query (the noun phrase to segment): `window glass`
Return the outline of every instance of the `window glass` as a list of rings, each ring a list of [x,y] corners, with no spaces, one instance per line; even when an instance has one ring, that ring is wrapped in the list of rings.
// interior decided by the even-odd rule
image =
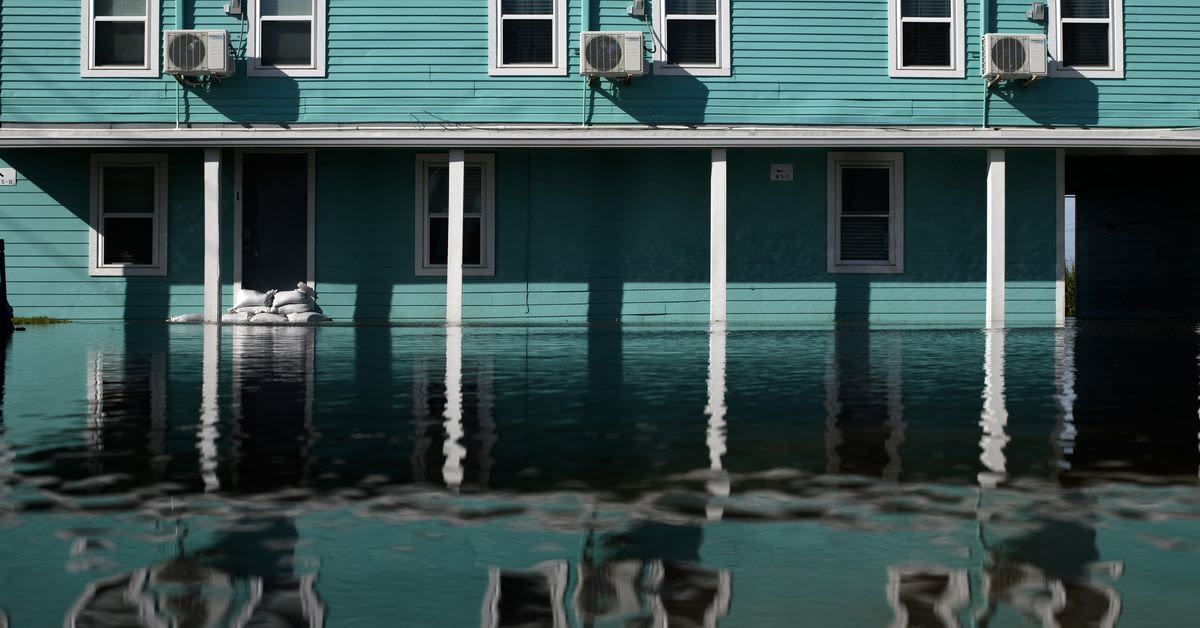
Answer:
[[[95,65],[100,66],[127,66],[140,67],[145,65],[145,25],[143,21],[126,22],[98,21],[95,25]]]
[[[901,15],[904,17],[951,17],[951,0],[901,0]]]
[[[1062,63],[1066,66],[1092,66],[1105,67],[1109,66],[1109,25],[1105,23],[1063,23],[1063,42]]]
[[[426,246],[430,265],[444,266],[447,262],[449,186],[449,166],[445,163],[431,163],[426,166],[426,213],[427,217]],[[485,196],[483,188],[485,177],[484,165],[476,163],[467,163],[464,169],[464,207],[463,266],[479,266],[483,265]]]
[[[148,265],[153,264],[154,221],[152,217],[142,218],[120,218],[106,217],[103,222],[103,264],[129,264]]]
[[[311,65],[311,21],[263,21],[261,27],[262,39],[260,45],[261,62],[265,65],[293,65],[306,66]]]
[[[151,166],[118,166],[110,165],[103,168],[102,200],[104,211],[108,213],[154,213],[156,204],[155,168]]]
[[[522,20],[506,19],[503,23],[502,35],[504,39],[502,63],[506,65],[517,64],[550,64],[554,63],[553,36],[553,20]]]
[[[672,64],[716,64],[717,53],[716,44],[716,31],[717,25],[715,20],[683,20],[676,19],[668,21],[667,30],[669,45],[667,51],[667,63]]]
[[[847,167],[842,169],[841,183],[842,214],[887,214],[890,210],[890,171],[886,168]]]
[[[147,8],[146,5],[146,0],[94,0],[94,16],[145,16]]]
[[[828,200],[828,228],[831,245],[827,254],[829,272],[903,273],[903,153],[842,152],[829,154],[829,175],[833,193]]]
[[[666,10],[668,14],[693,15],[716,15],[717,11],[717,0],[666,0]]]
[[[903,65],[908,66],[951,66],[951,23],[905,22],[902,29],[903,43]]]
[[[1061,4],[1062,17],[1067,18],[1096,18],[1103,19],[1109,17],[1109,0],[1063,0]]]
[[[841,255],[842,261],[870,261],[887,262],[889,258],[889,219],[885,217],[843,217],[841,223]]]
[[[502,0],[501,7],[503,15],[515,15],[519,14],[530,15],[546,15],[554,13],[553,4],[553,0]]]
[[[312,0],[261,0],[261,14],[267,16],[312,16]]]

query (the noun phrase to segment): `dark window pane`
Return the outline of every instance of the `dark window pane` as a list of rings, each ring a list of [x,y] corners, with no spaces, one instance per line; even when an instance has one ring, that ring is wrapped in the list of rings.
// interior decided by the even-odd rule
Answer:
[[[716,44],[716,22],[712,20],[677,20],[668,20],[667,35],[667,55],[669,64],[713,64],[717,63]]]
[[[145,66],[145,22],[108,22],[100,21],[95,23],[95,54],[94,61],[97,66]]]
[[[275,16],[310,16],[312,13],[312,0],[261,0],[260,11],[260,15]]]
[[[443,217],[442,218],[434,217],[429,220],[428,240],[429,262],[432,265],[445,265],[447,261],[448,225],[448,219]]]
[[[307,21],[264,21],[261,25],[262,40],[261,45],[261,61],[262,65],[287,66],[312,66],[311,47],[311,23]]]
[[[553,0],[502,0],[502,13],[505,15],[549,15],[553,13]]]
[[[552,20],[542,19],[533,20],[519,19],[508,19],[503,21],[503,64],[550,64],[554,63],[553,46]]]
[[[842,213],[851,215],[872,214],[890,214],[890,171],[886,168],[844,168],[841,172],[841,195]]]
[[[951,7],[950,0],[901,0],[901,17],[950,17],[951,13]]]
[[[94,9],[94,15],[99,16],[145,16],[147,11],[147,0],[95,0]]]
[[[103,260],[104,264],[139,264],[148,265],[153,263],[153,241],[154,237],[153,222],[152,218],[105,218],[103,228],[103,241],[104,245]]]
[[[465,179],[464,184],[465,188],[464,193],[464,213],[482,213],[483,209],[482,180],[483,182],[483,167],[479,165],[467,165],[464,174]]]
[[[464,219],[463,248],[463,265],[480,265],[482,256],[482,218],[473,218],[469,217]]]
[[[950,23],[944,23],[909,22],[903,24],[903,66],[950,66]]]
[[[1068,18],[1105,18],[1109,17],[1109,0],[1062,0],[1062,7],[1063,17]]]
[[[884,218],[843,217],[841,221],[841,261],[874,261],[885,262],[889,261],[888,249],[889,245],[889,218]]]
[[[102,209],[106,212],[154,212],[156,199],[155,170],[152,166],[103,166],[103,184]]]
[[[717,0],[666,0],[666,13],[671,14],[712,15],[716,15],[717,11]]]
[[[1093,23],[1063,23],[1063,64],[1070,67],[1089,66],[1109,67],[1109,56],[1108,25]]]
[[[428,213],[448,213],[449,169],[447,165],[440,164],[429,166],[427,187],[428,191]],[[483,177],[483,165],[466,165],[464,175],[464,213],[483,213],[483,197],[482,193]]]

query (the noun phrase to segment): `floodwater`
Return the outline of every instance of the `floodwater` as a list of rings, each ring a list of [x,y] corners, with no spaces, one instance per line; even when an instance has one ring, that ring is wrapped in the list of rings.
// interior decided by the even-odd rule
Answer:
[[[1200,334],[1190,325],[1079,325],[1060,330],[909,330],[662,327],[417,328],[384,326],[284,328],[77,324],[19,331],[0,355],[0,626],[420,626],[1185,626],[1200,619]]]

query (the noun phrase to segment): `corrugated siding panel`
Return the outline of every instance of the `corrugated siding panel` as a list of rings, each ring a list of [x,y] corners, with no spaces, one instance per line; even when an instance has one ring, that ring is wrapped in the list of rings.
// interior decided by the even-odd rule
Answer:
[[[242,72],[208,92],[186,94],[179,113],[185,121],[390,122],[581,122],[586,98],[593,123],[681,122],[797,124],[979,124],[982,111],[977,2],[966,1],[967,77],[960,79],[892,79],[887,76],[886,3],[882,0],[840,0],[832,4],[791,0],[735,0],[733,11],[733,77],[646,77],[618,87],[607,81],[590,97],[576,73],[581,2],[569,2],[569,77],[487,77],[487,23],[484,3],[478,0],[384,2],[377,0],[329,0],[328,77],[316,79],[249,79]],[[991,123],[1013,125],[1029,124],[1149,126],[1194,125],[1200,115],[1200,80],[1193,68],[1200,55],[1200,10],[1177,0],[1126,0],[1126,80],[1043,80],[1028,88],[1009,88],[992,98]],[[11,122],[174,122],[177,86],[172,79],[80,79],[78,49],[80,3],[76,0],[6,0],[0,7],[0,120]],[[225,0],[195,0],[189,27],[227,29],[240,44],[240,21],[222,13]],[[645,23],[624,14],[629,0],[593,0],[599,3],[596,30],[644,30]],[[1028,2],[1000,0],[994,18],[998,32],[1041,32],[1042,27],[1025,19]],[[163,0],[163,24],[172,27],[178,0]]]

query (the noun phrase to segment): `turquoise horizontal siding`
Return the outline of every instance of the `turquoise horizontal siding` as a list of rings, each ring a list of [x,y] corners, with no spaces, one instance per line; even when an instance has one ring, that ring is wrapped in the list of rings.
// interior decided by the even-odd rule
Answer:
[[[496,275],[465,278],[463,315],[472,322],[706,322],[708,317],[709,155],[707,151],[544,150],[496,152]],[[986,163],[984,150],[905,150],[905,273],[893,275],[830,274],[826,270],[826,150],[730,150],[728,235],[729,319],[734,323],[824,324],[843,319],[886,324],[982,324],[984,313]],[[0,162],[18,169],[18,186],[0,189],[0,231],[7,240],[11,300],[20,315],[42,314],[74,319],[158,319],[202,309],[202,156],[199,150],[170,151],[169,277],[89,277],[88,272],[88,152],[72,150],[25,150],[0,153]],[[414,151],[380,150],[317,150],[316,275],[320,304],[335,320],[433,322],[445,319],[444,278],[415,276]],[[1008,314],[1013,323],[1042,325],[1054,323],[1054,152],[1050,150],[1009,151]],[[224,164],[223,259],[226,304],[231,303],[233,274],[233,153],[227,151]],[[772,163],[792,163],[796,180],[771,183],[768,175]]]
[[[622,86],[605,81],[591,94],[577,74],[582,1],[569,1],[569,75],[548,77],[488,77],[487,72],[487,24],[485,4],[478,0],[391,3],[374,0],[329,0],[327,78],[247,78],[243,66],[237,75],[208,90],[180,91],[173,79],[82,79],[79,75],[79,2],[75,0],[6,0],[0,7],[0,121],[25,123],[122,122],[171,122],[177,117],[185,122],[401,122],[405,123],[486,122],[706,123],[915,125],[977,125],[982,119],[984,89],[980,78],[978,2],[966,1],[966,77],[959,79],[888,78],[887,73],[887,13],[885,0],[840,0],[834,4],[792,0],[733,0],[732,32],[733,76],[701,78],[646,76]],[[1193,69],[1200,56],[1200,10],[1180,0],[1125,0],[1126,80],[1045,79],[1027,87],[1003,87],[991,99],[990,123],[1007,125],[1193,126],[1200,117],[1200,77]],[[221,11],[226,0],[188,0],[184,23],[189,27],[226,29],[241,46],[241,22]],[[1000,0],[992,5],[994,30],[1005,32],[1042,32],[1044,27],[1025,19],[1028,1]],[[594,0],[595,30],[645,30],[645,23],[624,13],[629,0]],[[172,27],[179,0],[163,0],[163,25]]]

